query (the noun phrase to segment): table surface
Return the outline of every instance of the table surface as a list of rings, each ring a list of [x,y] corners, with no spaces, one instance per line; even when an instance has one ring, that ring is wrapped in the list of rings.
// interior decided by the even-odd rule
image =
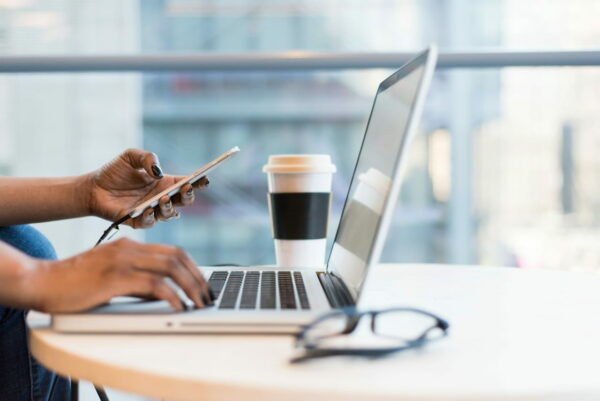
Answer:
[[[45,365],[65,375],[148,396],[176,401],[211,400],[423,400],[600,400],[600,374],[596,366],[600,358],[600,316],[600,275],[538,270],[466,266],[383,264],[374,269],[366,286],[364,307],[414,306],[433,311],[452,323],[449,337],[420,350],[410,351],[376,360],[367,360],[356,357],[336,357],[293,365],[288,361],[295,353],[292,336],[268,335],[101,335],[55,333],[47,328],[47,319],[30,318],[32,353]]]

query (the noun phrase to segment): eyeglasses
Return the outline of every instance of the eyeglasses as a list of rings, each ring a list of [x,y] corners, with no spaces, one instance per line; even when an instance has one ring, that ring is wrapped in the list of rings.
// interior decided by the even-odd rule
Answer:
[[[340,355],[349,355],[364,356],[373,358],[404,350],[421,347],[430,341],[446,337],[449,326],[449,322],[429,312],[413,308],[394,308],[379,310],[359,311],[353,307],[338,310],[320,317],[304,327],[302,331],[296,335],[296,346],[304,348],[305,354],[292,359],[291,363],[295,363],[315,358]]]

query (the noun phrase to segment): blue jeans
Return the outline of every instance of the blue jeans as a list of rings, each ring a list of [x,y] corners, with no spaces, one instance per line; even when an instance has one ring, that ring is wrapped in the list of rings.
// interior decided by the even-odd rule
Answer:
[[[70,385],[69,380],[49,371],[37,362],[30,354],[27,341],[26,311],[0,306],[0,400],[5,401],[68,401],[70,397]],[[10,227],[0,227],[0,240],[33,257],[45,259],[56,259],[56,254],[50,242],[39,232],[30,226],[14,226]]]

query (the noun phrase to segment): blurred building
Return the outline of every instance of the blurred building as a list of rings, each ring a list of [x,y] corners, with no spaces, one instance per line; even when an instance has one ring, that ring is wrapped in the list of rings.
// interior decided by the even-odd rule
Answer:
[[[126,148],[141,144],[141,133],[139,119],[141,105],[139,80],[134,74],[16,74],[0,75],[0,173],[16,176],[63,176],[81,174],[97,168]],[[133,53],[138,51],[137,2],[113,0],[99,2],[59,0],[49,1],[15,1],[0,2],[0,55],[57,55],[62,54]],[[51,239],[60,257],[70,256],[92,246],[108,224],[95,217],[37,225]]]
[[[177,224],[161,226],[149,232],[148,239],[182,244],[203,262],[272,263],[273,255],[266,205],[266,180],[260,170],[268,155],[274,153],[330,153],[339,168],[335,183],[334,214],[331,222],[336,222],[343,202],[377,84],[391,71],[353,73],[327,72],[170,74],[147,75],[144,79],[143,106],[144,142],[147,148],[159,149],[164,164],[183,173],[237,143],[243,148],[242,157],[215,174],[211,190],[204,194],[205,205],[186,212],[186,219]],[[389,51],[410,50],[434,40],[444,46],[460,40],[462,34],[489,41],[488,45],[496,44],[499,36],[490,26],[463,25],[462,20],[497,9],[499,2],[493,1],[475,9],[457,3],[467,14],[454,17],[445,1],[399,1],[346,2],[296,1],[258,1],[252,0],[217,2],[202,1],[156,0],[141,3],[142,48],[144,52],[155,53],[176,51],[183,52],[338,51]],[[442,261],[450,257],[447,224],[444,217],[446,199],[434,198],[429,167],[429,134],[439,128],[465,130],[460,134],[470,137],[473,125],[496,115],[499,95],[494,91],[464,93],[463,88],[452,89],[455,77],[450,74],[439,74],[431,92],[455,91],[446,97],[432,95],[422,134],[412,150],[413,157],[388,247],[384,255],[388,260],[413,261]],[[467,204],[454,209],[467,222],[456,228],[467,239],[463,246],[471,251],[472,211]],[[470,84],[498,87],[498,71],[473,74],[467,78]],[[461,105],[472,111],[458,122],[454,116]],[[432,30],[428,21],[435,21],[442,29]],[[457,257],[470,258],[470,252],[458,252]]]
[[[185,218],[147,230],[145,239],[183,245],[202,263],[270,263],[274,261],[266,208],[266,180],[260,170],[269,153],[329,152],[337,165],[331,232],[335,229],[376,86],[391,70],[363,70],[359,71],[120,74],[0,74],[0,175],[76,175],[97,167],[128,146],[143,146],[158,153],[167,172],[186,173],[234,145],[240,145],[244,152],[211,175],[211,189],[200,194],[198,204],[183,211]],[[388,261],[469,263],[585,270],[600,269],[600,160],[596,154],[599,147],[600,68],[505,68],[437,70],[420,133],[412,148],[400,202],[383,257]],[[126,54],[176,52],[235,52],[253,54],[282,51],[353,52],[413,51],[436,41],[443,51],[502,49],[582,49],[597,46],[600,34],[596,18],[600,5],[588,0],[485,0],[156,0],[130,1],[0,0],[0,54]],[[107,224],[94,218],[38,225],[51,238],[63,257],[90,247]]]

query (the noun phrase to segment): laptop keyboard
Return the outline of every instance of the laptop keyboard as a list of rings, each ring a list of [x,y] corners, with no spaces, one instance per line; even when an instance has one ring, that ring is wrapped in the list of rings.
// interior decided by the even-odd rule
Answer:
[[[213,271],[208,282],[218,301],[218,309],[261,309],[266,310],[279,308],[288,310],[305,309],[311,309],[301,272],[279,271],[235,271],[231,272],[223,271]]]

